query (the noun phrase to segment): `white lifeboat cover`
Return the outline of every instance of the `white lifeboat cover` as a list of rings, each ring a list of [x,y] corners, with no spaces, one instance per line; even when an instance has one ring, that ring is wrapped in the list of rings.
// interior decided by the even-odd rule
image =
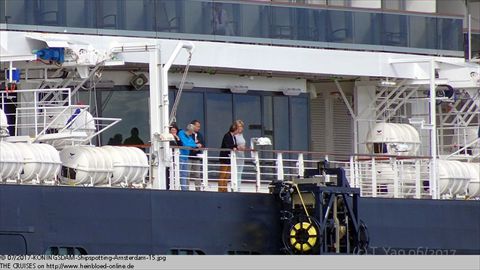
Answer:
[[[2,137],[9,136],[8,127],[9,127],[8,122],[8,121],[7,117],[5,113],[1,108],[0,111],[0,137]]]

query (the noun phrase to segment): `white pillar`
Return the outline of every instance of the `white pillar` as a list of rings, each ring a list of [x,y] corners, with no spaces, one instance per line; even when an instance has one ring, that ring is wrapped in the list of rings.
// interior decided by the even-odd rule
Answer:
[[[436,4],[437,0],[406,0],[405,3],[405,10],[407,11],[422,12],[431,13],[435,13],[436,11]]]
[[[168,126],[168,87],[167,78],[162,78],[162,71],[160,46],[158,43],[156,47],[150,54],[149,71],[150,113],[150,122],[151,132],[150,136],[152,145],[151,150],[152,155],[154,155],[155,169],[153,172],[152,189],[166,189],[166,178],[165,145],[169,143],[159,141],[159,135],[166,132],[164,130],[165,119]],[[164,84],[167,84],[166,91],[166,101],[165,98],[165,93]]]
[[[366,145],[364,144],[367,135],[371,127],[375,120],[375,112],[374,103],[376,91],[376,82],[372,81],[360,81],[355,83],[354,92],[354,112],[356,116],[356,120],[354,122],[354,149],[355,153],[367,153]]]
[[[382,4],[381,0],[351,0],[351,7],[362,8],[367,8],[380,9],[382,6]]]
[[[430,145],[431,145],[430,149],[431,153],[430,154],[432,158],[430,170],[430,187],[433,199],[438,199],[439,197],[438,183],[437,174],[437,144],[436,121],[436,94],[435,87],[436,89],[435,76],[435,64],[434,60],[430,60],[430,83],[429,87],[430,101],[430,122],[431,126],[430,141]]]
[[[420,100],[416,100],[411,107],[411,118],[417,120],[421,121],[422,120],[426,123],[430,123],[429,113],[430,111],[430,101],[428,100],[424,101]],[[418,155],[426,156],[430,155],[430,144],[431,142],[429,136],[429,130],[422,129],[418,124],[413,126],[419,131],[420,135],[421,144],[419,150]]]

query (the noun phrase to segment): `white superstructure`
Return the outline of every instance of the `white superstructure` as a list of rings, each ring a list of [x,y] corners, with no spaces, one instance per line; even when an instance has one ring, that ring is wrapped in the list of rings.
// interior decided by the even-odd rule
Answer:
[[[309,94],[309,135],[301,140],[311,140],[310,152],[293,149],[277,149],[251,152],[244,161],[243,176],[239,176],[235,151],[231,155],[231,181],[236,183],[238,177],[242,178],[242,187],[230,186],[234,190],[264,192],[269,181],[273,179],[283,180],[295,176],[303,176],[304,170],[314,168],[319,160],[328,159],[333,165],[345,167],[352,185],[361,188],[363,196],[403,198],[478,198],[480,194],[475,170],[480,162],[480,65],[460,57],[394,52],[249,44],[230,42],[201,41],[61,33],[45,33],[0,30],[1,47],[0,66],[8,72],[19,69],[21,78],[17,83],[5,77],[4,83],[17,85],[17,89],[0,90],[0,155],[1,179],[13,182],[39,183],[48,182],[65,185],[143,187],[162,189],[167,187],[167,170],[171,188],[178,189],[185,171],[179,149],[170,149],[166,134],[171,121],[169,87],[175,87],[175,96],[179,96],[185,87],[194,93],[196,88],[214,89],[238,95],[239,99],[245,96],[255,99],[262,94],[249,94],[253,90],[289,98]],[[102,132],[111,129],[121,119],[97,116],[112,96],[103,99],[101,91],[115,92],[114,85],[131,85],[136,89],[148,86],[148,97],[143,105],[149,108],[149,119],[137,119],[149,123],[150,133],[145,143],[148,154],[137,148],[113,146],[101,146]],[[218,173],[218,149],[210,146],[201,153],[196,179],[190,167],[187,178],[201,182],[200,190],[215,190]],[[46,61],[32,54],[32,50],[46,50],[44,54],[64,52],[62,61]],[[282,118],[273,118],[267,134],[275,143],[274,126],[282,124]],[[289,111],[287,118],[294,118],[290,103],[279,110]],[[184,66],[192,67],[187,79],[181,73]],[[86,105],[77,103],[80,95],[92,102]],[[271,104],[264,102],[259,108],[267,110]],[[210,108],[221,107],[221,103],[212,103]],[[9,119],[16,119],[9,130]],[[264,129],[252,124],[251,130]],[[11,152],[17,147],[22,155]],[[252,108],[251,114],[259,113]]]

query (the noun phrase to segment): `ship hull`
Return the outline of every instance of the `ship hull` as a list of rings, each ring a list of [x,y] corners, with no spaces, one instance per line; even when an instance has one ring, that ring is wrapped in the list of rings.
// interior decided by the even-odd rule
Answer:
[[[13,185],[0,185],[0,254],[44,254],[50,247],[80,247],[90,254],[168,254],[185,251],[203,254],[282,254],[281,229],[278,203],[272,194],[165,191],[132,189]],[[359,202],[359,216],[367,225],[370,237],[369,254],[480,254],[480,201],[463,201],[362,198]]]

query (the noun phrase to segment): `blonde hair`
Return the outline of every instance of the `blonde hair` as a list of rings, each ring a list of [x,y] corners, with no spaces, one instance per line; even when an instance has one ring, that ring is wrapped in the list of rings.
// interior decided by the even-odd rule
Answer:
[[[238,120],[234,121],[235,128],[236,126],[238,129],[239,126],[244,127],[244,122],[241,120]]]

